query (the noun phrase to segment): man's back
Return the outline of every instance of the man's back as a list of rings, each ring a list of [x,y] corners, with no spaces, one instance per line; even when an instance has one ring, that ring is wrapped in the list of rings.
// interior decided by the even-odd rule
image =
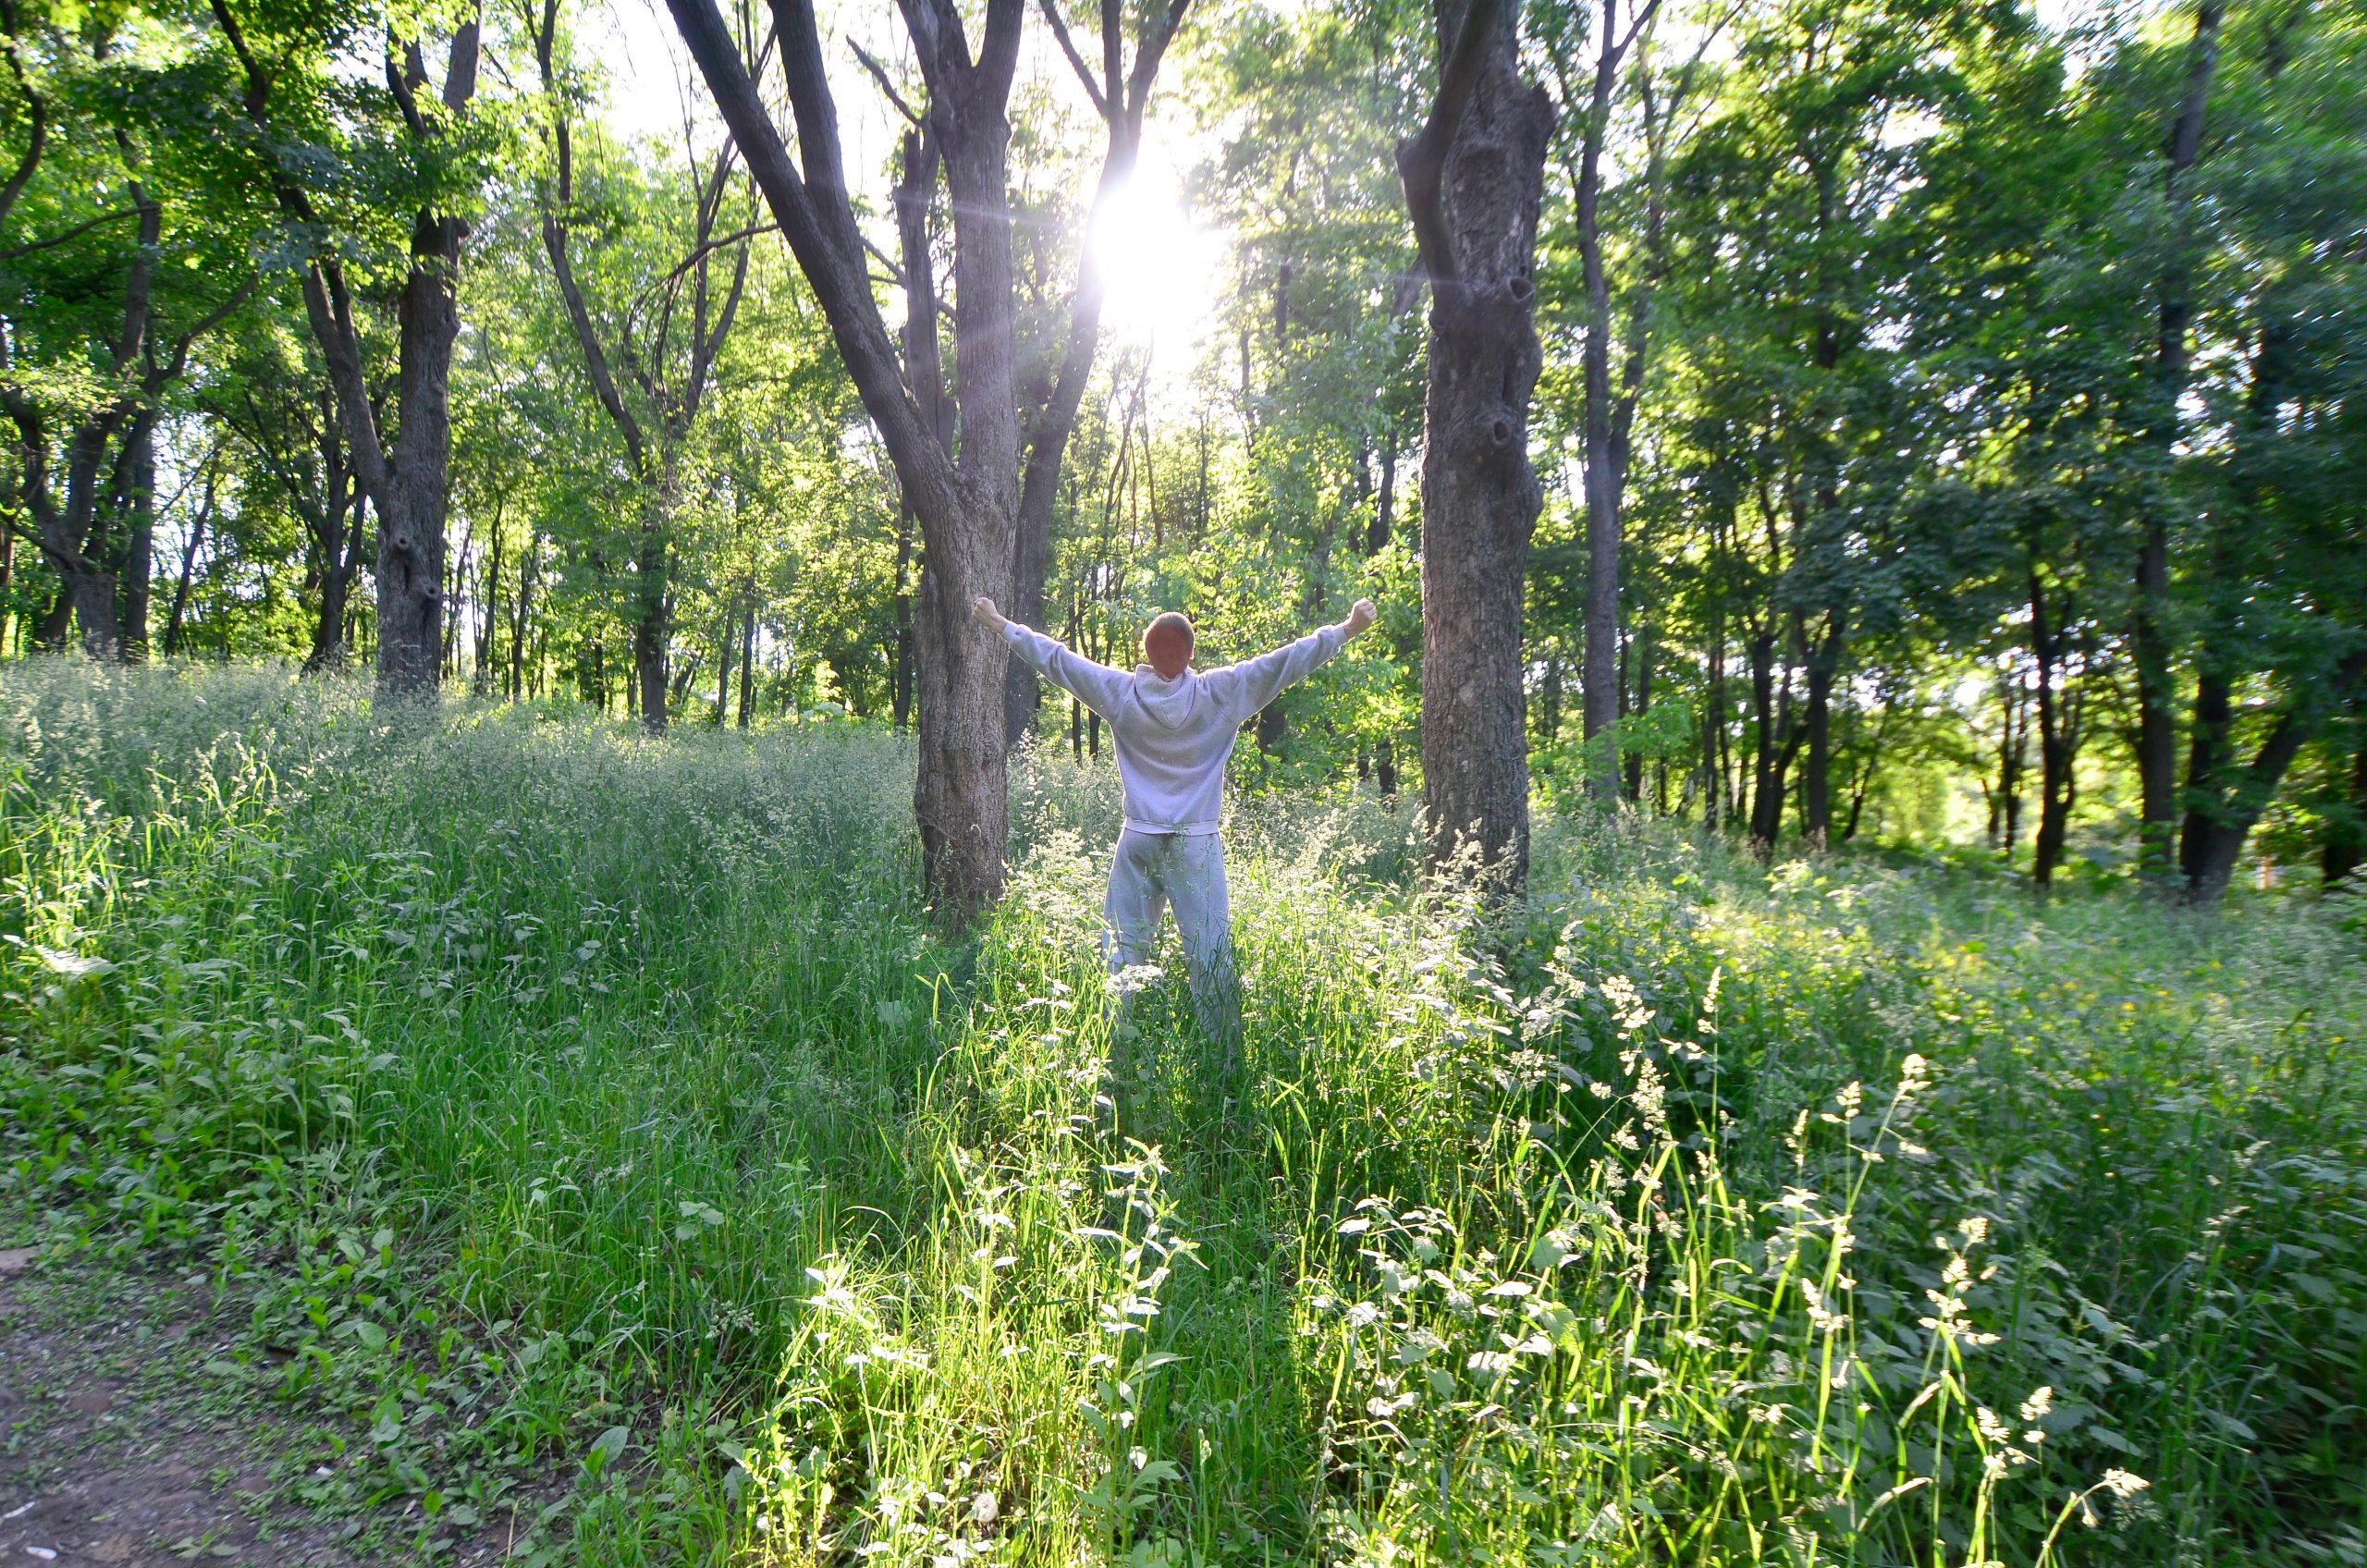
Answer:
[[[1055,640],[1013,622],[1005,622],[1004,634],[1018,655],[1110,723],[1116,741],[1128,827],[1143,832],[1200,834],[1219,831],[1224,772],[1241,725],[1337,653],[1350,635],[1344,625],[1331,625],[1271,653],[1202,674],[1188,668],[1171,679],[1145,664],[1126,672],[1083,658]]]

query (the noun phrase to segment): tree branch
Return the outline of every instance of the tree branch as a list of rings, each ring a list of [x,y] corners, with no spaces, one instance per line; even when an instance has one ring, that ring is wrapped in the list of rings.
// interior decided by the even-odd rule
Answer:
[[[22,60],[18,43],[19,21],[15,0],[0,0],[0,32],[5,32],[5,55],[9,70],[27,104],[29,129],[26,148],[5,185],[0,187],[0,224],[4,224],[41,162],[45,150],[48,128],[46,99],[35,88]],[[21,250],[9,255],[26,253]]]
[[[0,252],[0,262],[9,261],[69,242],[93,228],[126,217],[138,215],[140,209],[132,206],[89,219],[52,237],[20,245]],[[6,218],[6,202],[0,201],[0,218]]]
[[[853,39],[848,38],[846,42],[857,59],[875,80],[884,94],[905,119],[915,128],[924,125],[924,116],[908,103],[890,80],[884,67]]]
[[[1040,0],[1040,8],[1060,46],[1098,112],[1107,120],[1113,112],[1110,100],[1095,79],[1092,70],[1075,45],[1066,24],[1060,12],[1058,0]]]
[[[1488,33],[1496,22],[1502,0],[1469,0],[1459,33],[1442,54],[1440,86],[1431,113],[1418,135],[1398,143],[1396,158],[1420,257],[1432,284],[1457,281],[1460,272],[1442,211],[1442,175],[1448,145],[1474,93],[1488,44]]]
[[[713,0],[668,0],[668,7],[755,182],[776,216],[829,323],[841,357],[901,472],[946,495],[954,484],[950,459],[937,447],[903,380],[871,290],[841,178],[831,178],[817,190],[802,178]],[[821,99],[822,113],[799,113],[801,141],[809,167],[834,168],[835,136],[821,143],[804,139],[808,119],[827,124],[828,88],[810,0],[779,0],[777,14],[791,101]]]

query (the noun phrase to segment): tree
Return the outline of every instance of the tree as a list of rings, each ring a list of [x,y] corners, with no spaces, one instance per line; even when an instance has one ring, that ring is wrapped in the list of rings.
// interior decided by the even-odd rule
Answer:
[[[2224,0],[2198,0],[2189,60],[2162,152],[2161,182],[2169,218],[2168,242],[2159,275],[2152,376],[2143,430],[2161,459],[2167,459],[2179,434],[2179,410],[2190,372],[2194,266],[2188,225],[2192,173],[2201,156],[2210,92],[2217,69]],[[2163,497],[2155,496],[2142,508],[2130,638],[2138,691],[2137,757],[2141,787],[2140,864],[2157,875],[2169,870],[2177,809],[2175,697],[2168,616],[2171,565],[2171,530]]]
[[[423,38],[386,19],[381,39],[386,93],[350,94],[336,74],[342,48],[364,46],[368,18],[344,17],[334,36],[323,37],[313,15],[211,0],[213,15],[236,63],[242,115],[258,186],[271,191],[293,239],[309,250],[301,278],[308,324],[321,349],[356,474],[376,517],[377,679],[380,691],[396,697],[433,692],[441,679],[451,425],[448,398],[461,254],[469,226],[459,211],[477,180],[483,144],[469,123],[482,57],[481,5],[472,6],[451,32],[441,85],[431,92]],[[374,134],[389,114],[399,118],[389,146],[351,150],[386,165],[383,206],[410,214],[397,302],[398,359],[392,441],[386,439],[368,386],[365,343],[334,217],[357,230],[384,214],[337,212],[307,182],[336,167],[316,152],[339,135],[348,97]]]
[[[800,150],[793,161],[713,0],[668,0],[681,31],[829,323],[841,357],[884,443],[925,538],[917,644],[919,760],[915,802],[928,890],[940,912],[958,922],[977,914],[1000,893],[1008,827],[1004,757],[1009,737],[1004,645],[972,634],[965,607],[979,595],[1009,602],[1019,536],[1023,441],[1008,165],[1008,103],[1024,20],[1023,0],[987,0],[976,52],[954,0],[907,0],[902,8],[928,101],[914,116],[932,152],[907,165],[942,169],[953,231],[954,393],[960,447],[933,411],[943,405],[935,328],[907,336],[908,362],[901,365],[870,287],[865,241],[851,204],[832,96],[810,0],[787,0],[778,12],[782,64]],[[914,275],[903,279],[907,300],[934,298],[933,288]],[[1116,62],[1123,43],[1113,25],[1104,35],[1105,60]],[[1183,6],[1166,11],[1170,35]],[[1157,54],[1147,40],[1138,60]],[[1035,447],[1054,433],[1039,427]]]
[[[178,20],[129,10],[65,18],[10,6],[0,14],[14,114],[25,123],[26,144],[0,193],[0,221],[42,231],[0,251],[0,409],[13,433],[15,531],[37,549],[59,584],[38,635],[56,646],[76,625],[83,649],[97,658],[146,655],[158,428],[200,343],[247,303],[256,282],[245,257],[252,204],[219,178],[193,137],[186,98],[200,43]]]
[[[1528,848],[1528,778],[1521,643],[1526,557],[1542,499],[1527,454],[1528,401],[1543,360],[1535,325],[1534,254],[1553,107],[1543,88],[1522,82],[1515,8],[1495,0],[1436,0],[1440,84],[1423,129],[1399,146],[1397,159],[1422,267],[1431,291],[1423,476],[1423,760],[1432,859],[1443,864],[1467,842],[1507,889],[1525,883]]]
[[[668,567],[670,511],[679,505],[684,449],[711,385],[714,367],[733,326],[748,276],[750,223],[722,233],[738,153],[729,136],[705,157],[691,150],[685,127],[686,179],[692,200],[681,261],[632,280],[634,298],[615,312],[607,343],[578,278],[569,237],[581,217],[576,178],[576,135],[570,120],[580,89],[556,54],[560,45],[558,0],[545,0],[527,16],[544,90],[553,182],[541,226],[545,251],[598,402],[626,447],[629,467],[640,488],[639,539],[633,551],[632,643],[642,723],[656,733],[668,723],[668,641],[672,595]],[[652,262],[668,254],[661,224],[635,224],[629,215],[614,225],[617,255]],[[752,24],[743,11],[740,49],[753,46]],[[630,190],[611,200],[649,210]],[[754,53],[761,71],[770,43]],[[714,276],[729,251],[728,276]]]

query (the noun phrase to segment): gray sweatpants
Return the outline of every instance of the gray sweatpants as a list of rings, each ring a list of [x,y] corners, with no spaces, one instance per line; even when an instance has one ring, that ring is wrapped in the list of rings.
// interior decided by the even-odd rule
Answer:
[[[1204,1030],[1230,1052],[1237,1046],[1240,1028],[1238,975],[1233,948],[1222,840],[1218,834],[1159,834],[1126,828],[1117,841],[1104,908],[1104,956],[1110,974],[1155,962],[1163,913],[1173,906],[1187,963],[1194,1009]]]

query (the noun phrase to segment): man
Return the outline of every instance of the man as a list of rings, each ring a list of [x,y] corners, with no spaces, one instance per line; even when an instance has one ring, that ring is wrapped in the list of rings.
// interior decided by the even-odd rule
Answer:
[[[1110,974],[1152,962],[1165,906],[1174,909],[1188,965],[1194,1005],[1204,1029],[1232,1056],[1238,1043],[1239,1009],[1220,820],[1225,770],[1240,728],[1288,687],[1310,674],[1375,620],[1371,600],[1359,598],[1345,619],[1260,657],[1202,673],[1191,668],[1195,632],[1188,618],[1173,611],[1158,615],[1142,635],[1142,661],[1131,673],[1086,660],[1056,640],[1000,616],[990,598],[978,598],[973,615],[984,626],[999,629],[1016,655],[1104,719],[1115,739],[1125,815],[1104,905],[1104,956]]]

